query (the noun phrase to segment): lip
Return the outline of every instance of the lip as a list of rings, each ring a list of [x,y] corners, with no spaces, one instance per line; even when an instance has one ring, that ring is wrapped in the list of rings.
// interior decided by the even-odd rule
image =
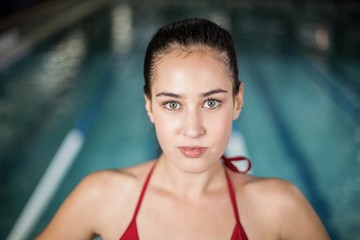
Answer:
[[[178,147],[180,151],[185,157],[190,158],[200,158],[207,150],[207,148],[206,147],[196,146],[182,146]]]

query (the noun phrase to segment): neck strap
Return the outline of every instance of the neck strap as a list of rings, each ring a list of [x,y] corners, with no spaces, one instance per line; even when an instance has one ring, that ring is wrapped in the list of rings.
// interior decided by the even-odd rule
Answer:
[[[222,157],[226,166],[230,169],[235,172],[242,173],[246,173],[251,170],[252,165],[250,160],[247,157],[243,156],[239,156],[229,157],[229,158],[224,155]],[[248,164],[246,169],[244,170],[239,169],[234,163],[238,162],[242,162],[240,161],[247,161]]]
[[[152,167],[149,172],[144,184],[142,188],[140,196],[134,213],[133,218],[133,219],[137,219],[136,218],[140,209],[143,198],[147,188],[149,182],[153,172],[156,165],[157,161],[155,161]]]

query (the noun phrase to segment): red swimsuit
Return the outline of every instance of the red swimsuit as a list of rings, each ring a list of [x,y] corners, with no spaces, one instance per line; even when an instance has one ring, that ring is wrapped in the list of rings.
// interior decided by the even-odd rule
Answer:
[[[149,173],[147,177],[141,192],[134,214],[132,219],[128,227],[120,239],[121,240],[139,240],[139,238],[136,223],[136,218],[138,214],[145,192],[154,169],[156,164],[154,164]],[[236,220],[236,224],[233,231],[232,235],[231,240],[246,240],[248,239],[244,230],[240,222],[240,220],[237,207],[236,200],[232,184],[227,172],[225,171],[231,201],[235,216]],[[232,158],[230,159],[223,157],[225,163],[230,169],[235,170],[232,165],[231,161],[242,160],[248,160],[245,158]],[[249,170],[251,166],[249,161]]]

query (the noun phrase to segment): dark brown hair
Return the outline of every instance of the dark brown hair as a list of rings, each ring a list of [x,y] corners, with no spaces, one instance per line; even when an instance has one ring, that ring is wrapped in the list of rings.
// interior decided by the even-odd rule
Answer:
[[[161,57],[175,49],[184,50],[190,50],[190,48],[196,46],[208,48],[216,53],[218,57],[226,66],[232,79],[233,87],[233,94],[236,95],[239,91],[239,87],[241,83],[238,78],[238,70],[235,46],[231,35],[227,30],[208,20],[197,18],[192,18],[173,22],[164,26],[157,31],[151,40],[146,51],[144,63],[144,80],[145,78],[144,92],[149,99],[151,99],[151,82],[157,65],[156,64]]]

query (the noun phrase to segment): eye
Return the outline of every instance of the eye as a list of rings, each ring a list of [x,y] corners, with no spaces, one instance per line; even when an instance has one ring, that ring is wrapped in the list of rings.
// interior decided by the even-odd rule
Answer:
[[[214,109],[220,106],[221,105],[221,101],[217,99],[208,99],[204,102],[203,107],[205,108]]]
[[[172,111],[180,109],[180,103],[179,103],[175,101],[166,101],[168,102],[164,102],[163,105],[165,108]]]

